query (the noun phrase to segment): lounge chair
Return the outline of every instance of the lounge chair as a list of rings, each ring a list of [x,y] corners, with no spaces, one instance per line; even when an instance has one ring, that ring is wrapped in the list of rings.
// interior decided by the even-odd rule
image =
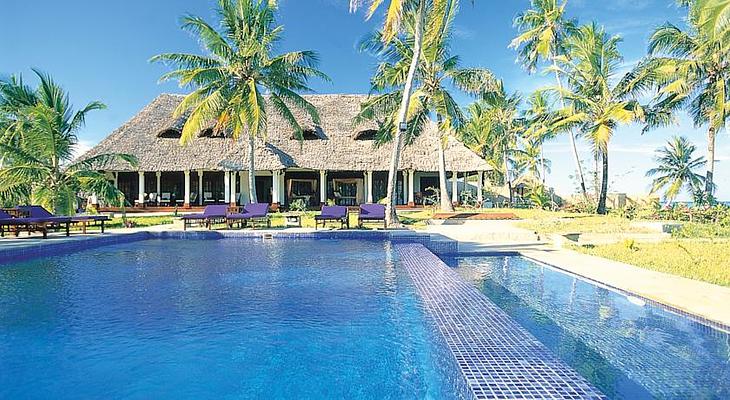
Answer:
[[[160,205],[170,206],[171,200],[171,193],[167,192],[163,192],[165,193],[161,193],[160,200]]]
[[[41,232],[46,239],[49,228],[58,231],[64,228],[66,237],[70,235],[70,226],[72,222],[71,217],[59,216],[54,215],[41,206],[18,206],[16,208],[22,217],[16,218],[16,224],[21,224],[25,221],[25,228],[29,234],[33,232]],[[20,231],[16,230],[16,237]]]
[[[27,230],[31,224],[28,218],[16,218],[4,211],[0,210],[0,236],[4,238],[6,230],[9,233],[14,231],[17,237],[22,227]]]
[[[370,222],[383,221],[383,227],[386,228],[385,213],[385,206],[380,204],[360,204],[360,212],[358,218],[358,225],[362,226],[364,222]]]
[[[327,222],[340,222],[342,229],[346,226],[349,228],[349,223],[348,208],[345,206],[322,206],[321,214],[315,216],[315,230],[321,222],[323,228]]]
[[[105,223],[111,219],[107,216],[103,215],[79,215],[70,217],[60,216],[56,216],[41,206],[34,205],[32,206],[22,206],[16,207],[20,212],[27,215],[31,218],[46,220],[63,224],[65,220],[70,218],[70,223],[76,225],[81,225],[82,233],[86,234],[88,226],[100,226],[102,234],[105,230]]]
[[[186,230],[188,226],[197,225],[203,225],[211,230],[214,223],[225,223],[228,209],[228,205],[210,205],[205,207],[204,212],[202,213],[185,215],[181,217],[184,225],[184,230]]]
[[[230,214],[226,218],[229,228],[232,228],[234,224],[238,224],[241,227],[245,227],[249,221],[252,223],[252,227],[255,227],[255,222],[265,222],[267,227],[271,227],[270,219],[268,215],[269,203],[254,203],[245,205],[242,208],[242,212]]]
[[[203,202],[207,204],[210,203],[215,203],[215,198],[214,200],[212,192],[204,192],[203,201]]]

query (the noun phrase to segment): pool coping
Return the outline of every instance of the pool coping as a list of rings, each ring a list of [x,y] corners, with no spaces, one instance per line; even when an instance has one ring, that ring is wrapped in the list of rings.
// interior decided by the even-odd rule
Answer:
[[[158,231],[150,230],[140,230],[135,232],[109,233],[102,235],[92,235],[76,236],[49,241],[47,240],[17,244],[5,247],[0,246],[0,266],[14,262],[102,247],[112,245],[154,239],[186,239],[213,240],[234,238],[239,239],[319,239],[360,240],[386,240],[396,243],[421,243],[435,254],[444,255],[454,255],[458,253],[458,242],[449,239],[435,238],[428,234],[409,230],[393,230],[389,231],[371,230],[333,230],[311,231],[278,231],[274,230],[246,231],[193,230],[189,231],[167,230]]]
[[[491,399],[508,398],[531,399],[553,398],[558,399],[606,399],[603,394],[572,368],[559,359],[556,355],[474,286],[464,280],[438,257],[422,245],[415,243],[402,243],[394,245],[400,264],[404,266],[416,288],[432,323],[437,328],[458,364],[460,370],[475,399]]]

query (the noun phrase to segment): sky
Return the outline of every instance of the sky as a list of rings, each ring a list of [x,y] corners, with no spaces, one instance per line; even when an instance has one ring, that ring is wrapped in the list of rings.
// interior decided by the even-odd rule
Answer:
[[[181,16],[191,14],[215,21],[214,0],[128,0],[121,2],[104,2],[96,0],[1,0],[0,11],[4,16],[0,29],[0,76],[22,73],[27,81],[33,82],[31,67],[51,74],[70,94],[72,103],[79,108],[90,101],[99,100],[107,105],[107,109],[90,114],[85,127],[79,134],[81,149],[88,149],[132,117],[160,93],[186,93],[173,82],[160,83],[158,78],[168,70],[165,66],[148,62],[152,56],[165,52],[201,52],[198,42],[180,27]],[[370,79],[378,60],[371,55],[358,52],[356,44],[367,33],[377,28],[381,21],[380,15],[367,22],[363,12],[349,13],[347,0],[280,0],[279,23],[285,27],[284,38],[278,50],[316,50],[320,57],[320,68],[331,78],[331,82],[313,81],[311,85],[317,93],[368,93]],[[552,84],[552,79],[540,73],[529,75],[516,62],[516,52],[508,46],[516,31],[512,24],[514,17],[529,6],[529,0],[475,0],[474,5],[463,0],[454,28],[453,53],[459,55],[462,65],[487,68],[504,81],[507,90],[528,94],[535,89]],[[654,28],[667,21],[683,25],[684,11],[676,6],[674,0],[568,0],[567,15],[584,23],[595,21],[605,26],[606,30],[623,38],[620,48],[624,57],[624,69],[627,70],[645,55],[648,38]],[[686,115],[680,115],[676,125],[642,134],[638,124],[617,129],[610,147],[610,191],[636,195],[648,193],[650,180],[644,173],[654,166],[654,152],[674,135],[686,135],[698,148],[698,155],[705,155],[706,143],[705,128],[696,129]],[[546,144],[546,155],[553,163],[547,182],[563,195],[575,192],[574,167],[566,136]],[[717,198],[725,200],[730,199],[730,171],[726,166],[730,157],[730,140],[726,131],[717,137],[716,183],[718,187]],[[592,165],[589,146],[581,141],[579,146],[586,165]],[[460,101],[465,107],[472,99],[459,95]]]

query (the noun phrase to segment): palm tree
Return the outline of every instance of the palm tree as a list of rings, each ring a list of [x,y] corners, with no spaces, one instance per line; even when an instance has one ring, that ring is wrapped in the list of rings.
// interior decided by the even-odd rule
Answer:
[[[116,205],[124,206],[124,195],[112,184],[101,170],[112,161],[124,160],[134,166],[137,160],[128,154],[102,154],[74,161],[75,153],[78,147],[77,131],[84,126],[87,115],[92,111],[106,108],[101,102],[91,102],[79,111],[74,111],[69,101],[68,94],[47,75],[34,70],[39,80],[39,88],[33,89],[24,84],[21,77],[0,81],[0,127],[4,127],[0,138],[0,201],[4,203],[13,202],[17,203],[30,202],[47,207],[57,214],[69,215],[75,212],[78,193],[94,194],[103,201]]]
[[[718,40],[722,42],[727,43],[728,36],[730,35],[730,0],[676,0],[679,5],[688,7],[690,13],[689,17],[704,35],[708,37],[712,40]]]
[[[704,182],[704,177],[694,171],[703,167],[706,162],[703,157],[694,157],[694,153],[697,148],[684,137],[674,136],[667,145],[657,150],[657,154],[654,160],[658,163],[658,167],[650,169],[646,174],[647,177],[655,177],[652,183],[652,193],[665,189],[664,198],[670,202],[676,198],[683,188],[689,193],[694,193],[697,189],[701,188]]]
[[[518,50],[521,63],[529,72],[534,72],[540,60],[550,63],[550,69],[554,74],[558,88],[562,88],[563,84],[561,75],[564,71],[557,64],[570,60],[570,55],[565,46],[566,39],[576,31],[576,21],[565,18],[566,0],[560,3],[556,0],[531,0],[531,8],[517,16],[514,22],[520,33],[509,45]],[[568,131],[572,153],[582,194],[587,198],[587,193],[582,165],[578,152],[574,132]],[[565,98],[560,94],[561,107],[566,108]]]
[[[181,86],[193,87],[193,91],[185,97],[175,111],[176,116],[190,113],[182,131],[181,144],[189,143],[202,129],[214,123],[214,130],[237,140],[244,134],[248,134],[248,160],[249,200],[253,203],[257,202],[256,194],[254,153],[257,138],[266,139],[268,114],[271,110],[281,116],[290,126],[298,138],[303,138],[303,130],[292,109],[296,108],[308,114],[316,125],[320,122],[316,108],[298,93],[312,91],[307,85],[310,78],[315,77],[326,80],[330,79],[317,69],[318,59],[317,54],[311,51],[297,51],[274,55],[275,46],[281,39],[283,26],[275,26],[276,0],[219,0],[217,11],[221,19],[219,31],[199,17],[189,16],[183,18],[183,29],[197,35],[207,55],[168,53],[155,56],[152,60],[174,65],[176,69],[164,75],[161,80],[177,79]]]
[[[434,10],[427,16],[422,57],[415,76],[413,100],[409,113],[409,128],[406,132],[406,144],[422,133],[425,123],[433,113],[436,117],[441,138],[438,143],[439,187],[440,193],[447,194],[445,152],[445,146],[451,133],[461,128],[465,121],[465,116],[448,89],[452,87],[472,95],[478,95],[495,87],[495,80],[491,72],[483,69],[460,68],[458,56],[450,55],[451,29],[458,5],[458,1],[452,1],[445,15],[439,10]],[[380,65],[372,81],[372,91],[381,93],[372,97],[363,104],[356,121],[377,119],[386,121],[381,127],[380,139],[391,139],[396,113],[395,106],[403,95],[403,80],[407,73],[406,69],[413,53],[413,21],[409,18],[404,25],[405,34],[394,38],[384,48],[381,34],[373,35],[363,42],[363,49],[380,52],[386,60]],[[440,210],[445,211],[453,211],[453,206],[448,196],[442,195],[440,199]]]
[[[401,31],[401,22],[408,13],[412,14],[415,22],[413,29],[413,50],[406,77],[403,86],[403,93],[401,97],[395,126],[393,130],[393,147],[388,177],[387,193],[388,203],[386,209],[386,226],[395,226],[399,225],[396,209],[396,204],[395,192],[397,180],[397,172],[400,161],[400,156],[404,143],[404,136],[408,130],[409,108],[413,93],[413,85],[420,58],[422,46],[425,20],[428,9],[446,10],[451,0],[387,0],[388,8],[382,31],[382,38],[385,43],[390,42]],[[367,18],[371,18],[386,0],[368,0],[369,4]],[[364,0],[350,0],[350,10],[355,11],[363,4]]]
[[[544,186],[546,178],[549,161],[546,160],[544,154],[544,143],[553,138],[559,130],[553,125],[558,117],[554,109],[548,92],[543,90],[537,90],[530,95],[527,100],[527,108],[525,115],[527,129],[524,134],[527,140],[529,149],[538,153],[540,168],[540,172],[536,173],[535,177],[540,179]]]
[[[657,123],[666,124],[671,121],[671,113],[679,109],[684,109],[688,111],[697,127],[707,125],[707,168],[705,182],[705,190],[708,195],[712,195],[714,186],[715,142],[716,136],[724,127],[730,112],[730,104],[727,87],[730,79],[730,55],[723,40],[715,40],[702,32],[696,18],[689,18],[689,29],[685,31],[669,23],[657,28],[650,39],[649,48],[650,57],[636,67],[635,76],[639,86],[655,85],[659,88],[655,107],[667,114]]]
[[[621,40],[618,36],[609,37],[603,29],[594,23],[582,27],[565,42],[573,59],[565,65],[570,71],[567,90],[557,89],[562,91],[571,106],[561,111],[563,118],[556,126],[567,127],[573,125],[579,127],[583,135],[592,144],[594,155],[600,159],[602,176],[598,199],[597,213],[605,215],[608,186],[609,143],[617,126],[637,121],[644,121],[644,109],[632,98],[639,88],[631,85],[633,74],[629,73],[616,82],[616,75],[623,59],[618,49],[618,45]]]
[[[507,94],[501,81],[495,90],[487,93],[478,101],[470,105],[468,109],[469,119],[460,132],[461,140],[503,175],[503,180],[507,187],[510,204],[512,200],[512,184],[513,174],[512,167],[516,165],[515,155],[518,151],[518,140],[524,131],[525,120],[519,115],[519,108],[522,98],[517,94]]]

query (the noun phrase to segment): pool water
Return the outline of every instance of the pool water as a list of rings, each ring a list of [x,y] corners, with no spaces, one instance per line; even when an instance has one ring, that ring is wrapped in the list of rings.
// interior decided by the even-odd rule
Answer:
[[[0,266],[0,398],[328,398],[369,399],[454,398],[455,370],[429,326],[408,276],[398,267],[388,242],[339,240],[277,240],[273,241],[224,239],[220,240],[155,240],[110,246],[75,253]]]
[[[487,296],[555,353],[608,396],[615,399],[730,399],[730,335],[726,332],[714,329],[661,308],[596,285],[553,268],[519,257],[464,257],[448,261],[464,278],[473,282]]]

